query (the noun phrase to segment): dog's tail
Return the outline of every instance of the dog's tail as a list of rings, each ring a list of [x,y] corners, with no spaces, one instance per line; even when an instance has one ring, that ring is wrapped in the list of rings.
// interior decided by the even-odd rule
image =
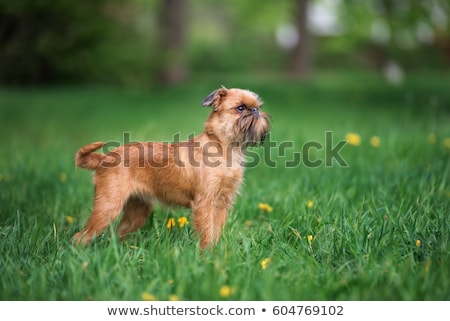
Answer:
[[[105,154],[93,153],[96,150],[104,146],[106,144],[103,142],[96,142],[87,145],[83,147],[78,150],[75,156],[75,166],[83,168],[93,170],[95,170],[106,156]]]

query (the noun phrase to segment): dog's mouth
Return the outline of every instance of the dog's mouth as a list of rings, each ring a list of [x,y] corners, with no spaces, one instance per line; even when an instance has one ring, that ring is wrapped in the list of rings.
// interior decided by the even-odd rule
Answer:
[[[240,118],[236,121],[235,128],[236,137],[240,142],[246,146],[258,146],[263,144],[268,133],[270,129],[270,123],[268,114],[261,112],[256,108],[252,108],[248,113],[242,114]]]

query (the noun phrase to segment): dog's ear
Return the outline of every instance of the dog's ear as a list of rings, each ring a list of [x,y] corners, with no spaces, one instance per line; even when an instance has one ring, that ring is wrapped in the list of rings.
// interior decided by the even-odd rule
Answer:
[[[221,100],[227,95],[228,89],[223,86],[219,89],[215,90],[208,95],[202,102],[202,106],[205,107],[209,106],[213,106],[215,110],[218,108],[221,103]]]

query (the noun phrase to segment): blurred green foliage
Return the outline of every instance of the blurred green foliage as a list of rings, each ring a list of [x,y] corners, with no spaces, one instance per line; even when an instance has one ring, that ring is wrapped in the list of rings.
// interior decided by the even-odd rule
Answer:
[[[338,1],[318,0],[241,1],[237,0],[185,0],[186,39],[183,39],[186,69],[190,74],[236,72],[274,73],[279,74],[287,71],[292,54],[292,49],[280,47],[276,35],[281,26],[291,26],[295,24],[295,7],[298,1],[308,1],[311,19],[317,19],[327,10],[332,12],[338,24],[330,34],[318,33],[310,26],[314,37],[311,45],[312,59],[309,63],[318,69],[341,68],[372,68],[381,69],[386,62],[392,60],[399,62],[402,68],[416,69],[449,67],[450,61],[450,6],[447,0],[431,0],[427,1],[405,0],[401,1],[387,0]],[[158,80],[157,73],[164,61],[170,58],[164,56],[161,46],[161,6],[163,0],[92,0],[88,1],[66,0],[0,0],[0,82],[8,84],[41,83],[66,81],[117,82],[140,85]]]

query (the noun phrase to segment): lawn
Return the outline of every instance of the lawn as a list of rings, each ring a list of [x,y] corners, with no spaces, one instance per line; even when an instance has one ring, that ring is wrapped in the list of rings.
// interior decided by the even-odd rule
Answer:
[[[187,85],[169,88],[132,89],[96,86],[61,86],[46,88],[0,88],[0,251],[0,300],[330,300],[450,300],[450,172],[450,77],[443,74],[413,74],[400,86],[387,85],[376,73],[320,73],[310,80],[290,80],[261,77],[226,77],[215,81],[198,79]],[[111,229],[86,248],[71,247],[71,236],[85,224],[92,207],[93,190],[91,172],[74,168],[73,157],[79,147],[94,141],[130,141],[151,140],[172,141],[201,131],[209,110],[200,106],[201,99],[222,84],[232,87],[244,87],[258,92],[265,102],[264,109],[272,115],[271,139],[264,147],[252,150],[252,161],[245,173],[245,183],[230,215],[220,243],[211,251],[201,253],[188,210],[157,206],[153,217],[142,229],[119,242]],[[167,227],[168,219],[188,219],[187,225]],[[337,150],[340,142],[348,139],[347,143]],[[334,147],[337,158],[329,155]]]

